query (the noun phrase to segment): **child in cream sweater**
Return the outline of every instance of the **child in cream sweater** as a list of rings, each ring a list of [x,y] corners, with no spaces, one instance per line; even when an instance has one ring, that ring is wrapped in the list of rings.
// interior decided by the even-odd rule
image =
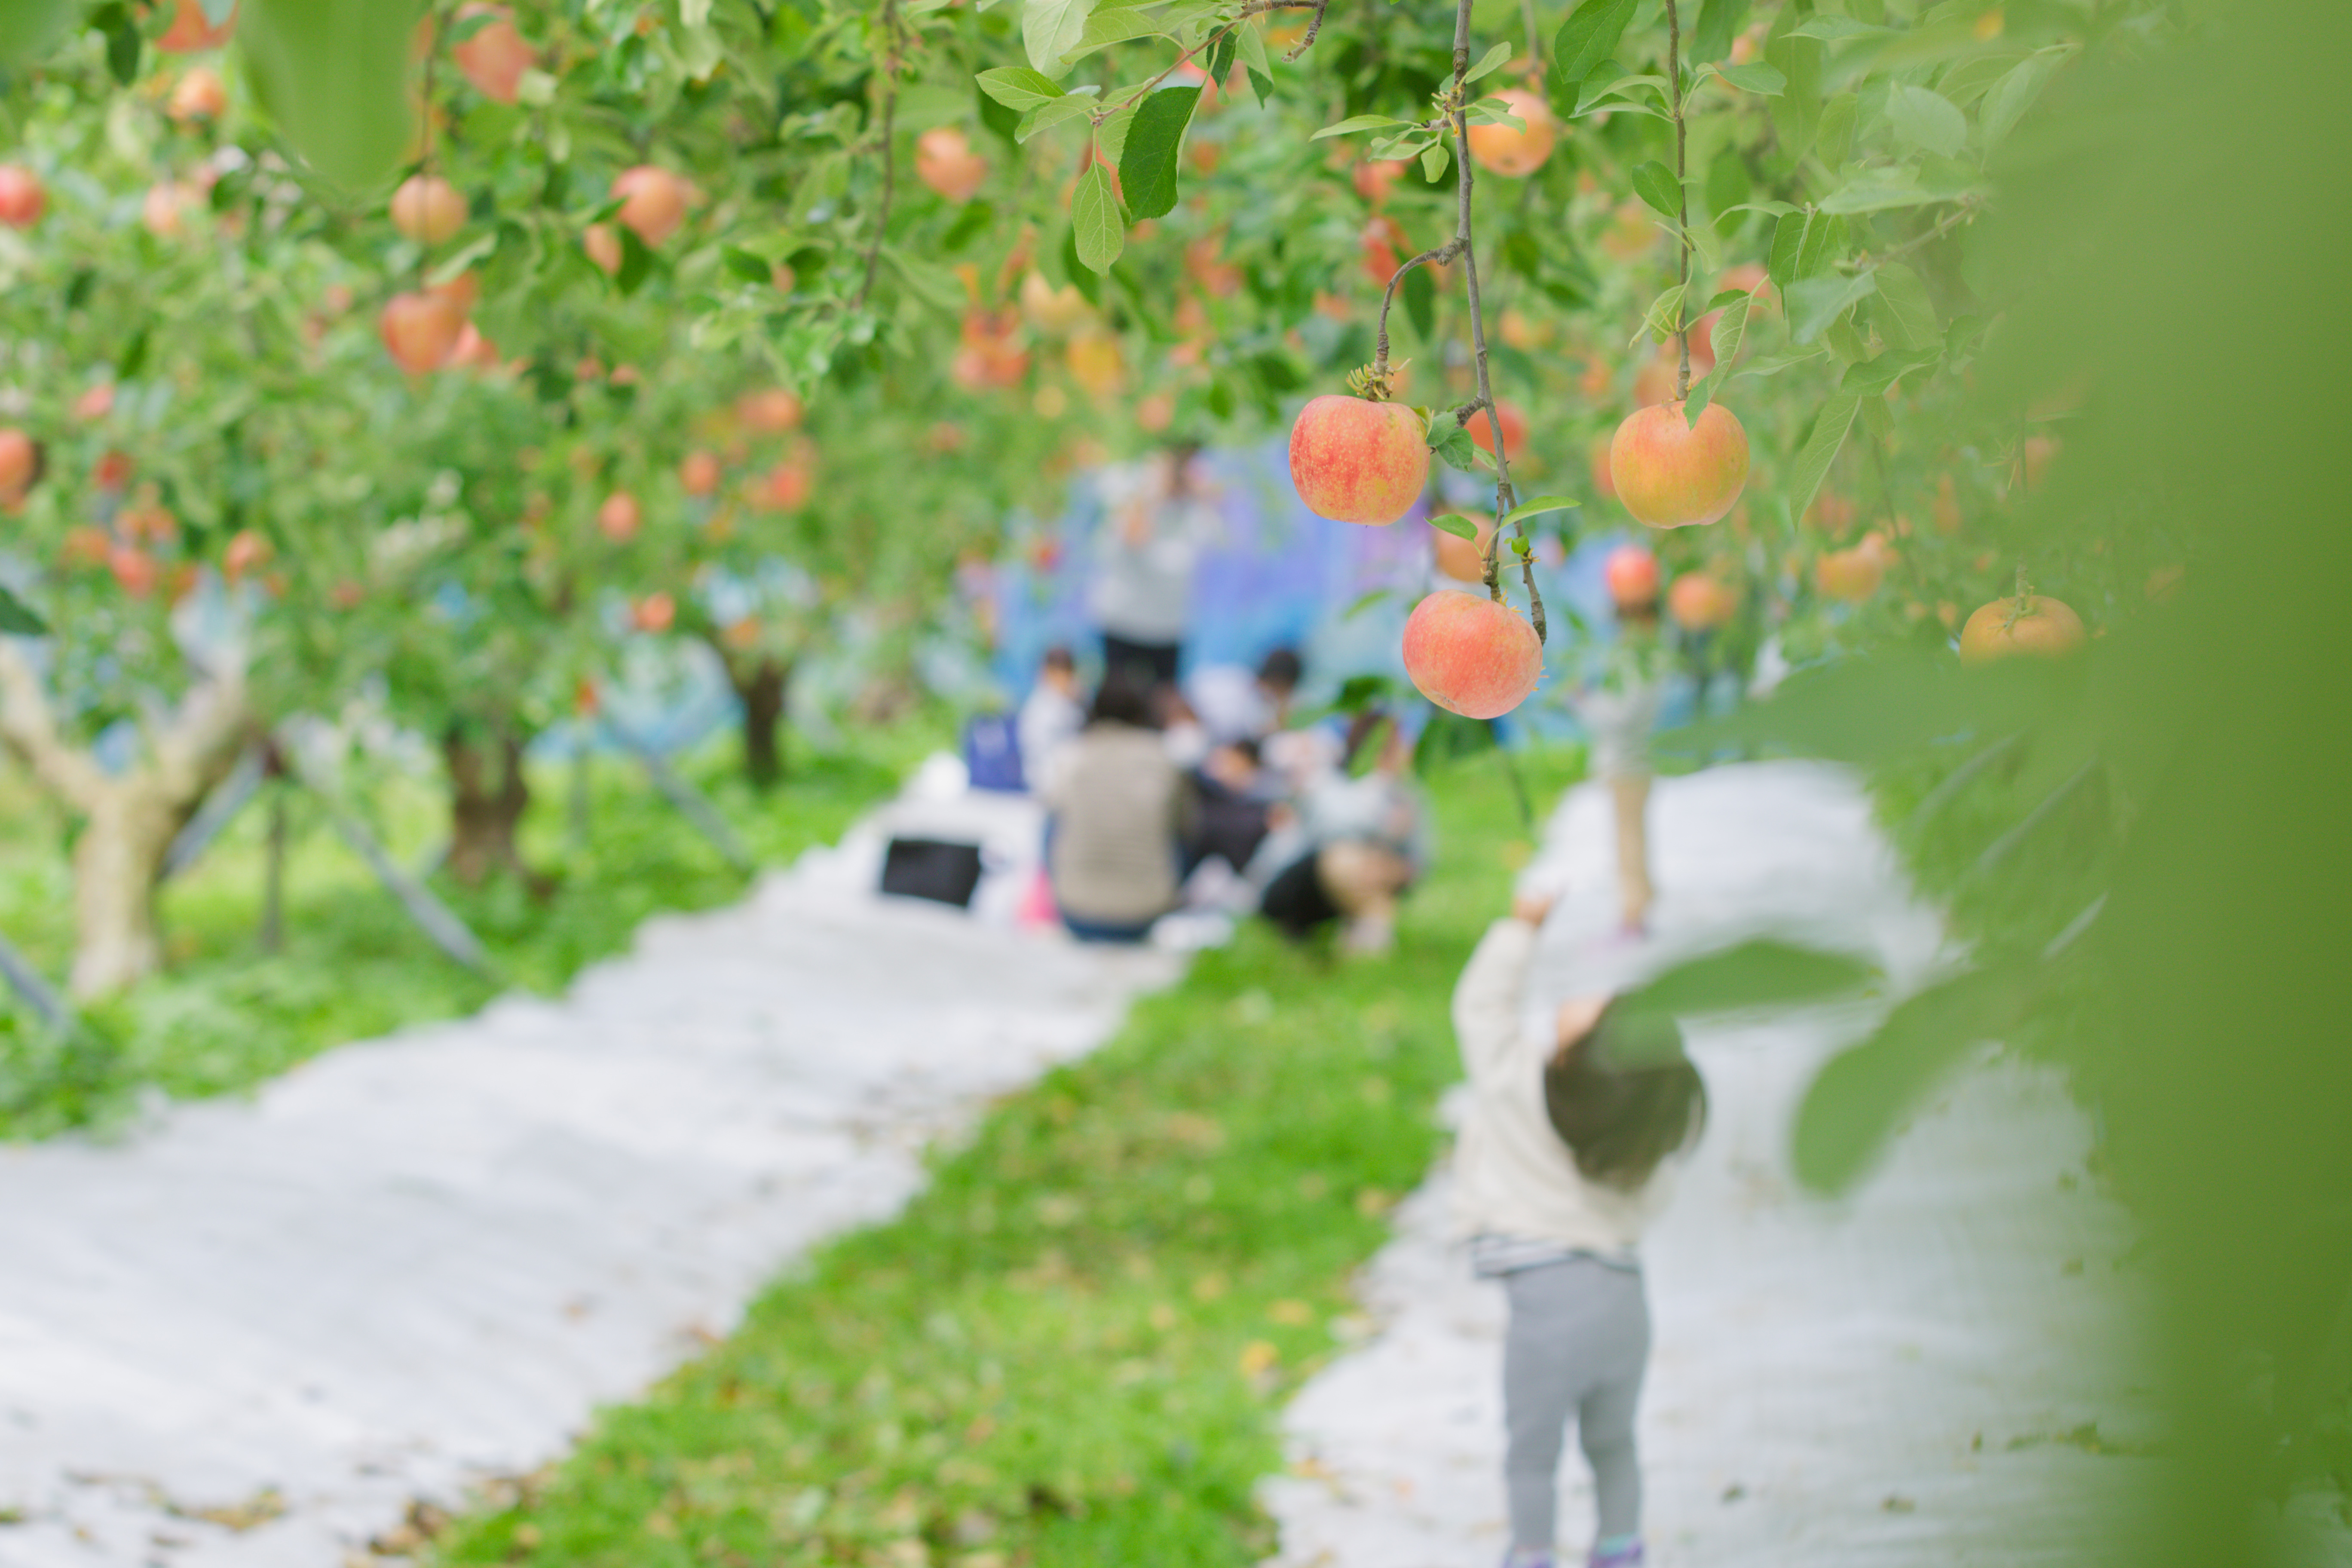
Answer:
[[[1651,1338],[1637,1241],[1666,1200],[1673,1162],[1696,1140],[1706,1120],[1706,1092],[1672,1019],[1629,1012],[1605,994],[1564,1001],[1541,1030],[1522,1026],[1528,970],[1550,900],[1523,896],[1481,942],[1458,984],[1452,1008],[1471,1094],[1455,1155],[1455,1217],[1480,1275],[1502,1279],[1510,1305],[1504,1367],[1508,1445],[1506,1473],[1513,1541],[1505,1568],[1554,1568],[1557,1465],[1571,1417],[1594,1477],[1599,1521],[1590,1568],[1634,1568],[1645,1560],[1640,1534],[1641,1484],[1633,1423]]]

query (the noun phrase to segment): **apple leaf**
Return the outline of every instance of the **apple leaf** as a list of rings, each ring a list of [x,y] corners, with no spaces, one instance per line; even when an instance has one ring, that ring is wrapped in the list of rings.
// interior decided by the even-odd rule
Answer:
[[[1388,116],[1369,114],[1350,117],[1334,124],[1324,127],[1314,133],[1310,141],[1354,133],[1371,129],[1409,125],[1412,122]]]
[[[1157,218],[1173,210],[1177,201],[1179,160],[1183,136],[1202,91],[1198,86],[1165,87],[1148,95],[1138,107],[1118,160],[1119,178],[1131,214],[1136,219]]]
[[[1582,0],[1556,35],[1552,82],[1555,98],[1576,102],[1580,87],[1614,52],[1636,8],[1637,0]]]
[[[1448,425],[1437,439],[1431,443],[1432,450],[1451,467],[1462,471],[1474,471],[1478,452],[1467,430],[1460,426]]]
[[[1091,6],[1091,0],[1024,0],[1022,16],[1022,32],[1024,49],[1034,68],[1052,78],[1067,69],[1066,57],[1081,44]]]
[[[2069,49],[2042,50],[2017,65],[1989,89],[1979,109],[1979,139],[1987,152],[1997,147],[2036,98]]]
[[[1458,513],[1446,513],[1433,516],[1428,520],[1430,526],[1449,534],[1475,542],[1478,535],[1478,527],[1472,520]]]
[[[633,295],[654,269],[655,255],[633,229],[621,225],[618,231],[623,249],[622,262],[614,276],[614,280],[624,297]]]
[[[1745,65],[1721,66],[1716,68],[1717,74],[1736,87],[1747,91],[1767,96],[1777,96],[1786,91],[1789,79],[1780,69],[1765,62],[1756,61]]]
[[[5,586],[0,586],[0,634],[25,637],[47,636],[50,628],[45,621]]]
[[[1801,520],[1845,440],[1859,408],[1860,399],[1854,393],[1840,392],[1825,401],[1808,441],[1801,452],[1790,477],[1790,516]]]
[[[1237,28],[1236,35],[1240,57],[1246,68],[1253,92],[1261,107],[1271,98],[1273,91],[1272,64],[1269,60],[1261,30],[1244,23]]]
[[[1024,68],[1001,68],[981,72],[976,79],[982,91],[998,103],[1017,112],[1025,112],[1053,100],[1065,97],[1064,89],[1040,72]]]
[[[1890,89],[1885,111],[1887,121],[1901,139],[1921,149],[1947,158],[1956,156],[1967,140],[1967,122],[1960,110],[1941,95],[1927,88],[1898,83]]]
[[[1800,345],[1811,342],[1857,302],[1875,292],[1875,271],[1866,269],[1848,278],[1834,273],[1800,279],[1786,289],[1792,342]]]
[[[1632,173],[1632,184],[1634,192],[1648,206],[1668,217],[1678,217],[1681,210],[1681,187],[1673,172],[1661,162],[1652,160],[1643,163]]]
[[[1884,264],[1876,269],[1876,300],[1872,308],[1874,321],[1889,347],[1903,350],[1918,350],[1940,346],[1944,337],[1924,279],[1916,270],[1905,263]]]
[[[254,91],[297,151],[328,180],[350,189],[368,186],[390,174],[406,154],[412,133],[407,79],[414,9],[376,0],[247,0],[238,26],[238,43]]]
[[[1097,106],[1090,91],[1047,101],[1030,110],[1022,120],[1015,132],[1016,142],[1024,143],[1047,128],[1089,115]]]
[[[1582,503],[1577,500],[1557,494],[1533,498],[1516,506],[1506,514],[1502,521],[1506,527],[1533,517],[1563,510],[1580,510]]]
[[[1124,249],[1125,227],[1108,170],[1099,163],[1090,165],[1080,177],[1074,195],[1072,210],[1073,236],[1076,258],[1085,268],[1098,274],[1107,273]]]
[[[49,47],[79,8],[68,0],[11,0],[10,4],[0,6],[0,60],[28,58]]]
[[[1465,83],[1480,79],[1503,65],[1511,58],[1515,45],[1507,39],[1495,44],[1466,74],[1463,79]]]
[[[1430,184],[1435,184],[1443,178],[1450,163],[1450,151],[1443,141],[1433,142],[1422,152],[1420,160],[1425,181]]]
[[[1396,590],[1390,588],[1377,588],[1360,595],[1342,614],[1339,618],[1342,624],[1350,621],[1370,608],[1393,596]]]

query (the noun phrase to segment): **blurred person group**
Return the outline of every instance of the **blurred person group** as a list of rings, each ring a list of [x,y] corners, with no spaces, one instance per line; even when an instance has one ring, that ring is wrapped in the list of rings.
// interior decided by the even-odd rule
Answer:
[[[1255,668],[1207,666],[1184,683],[1148,680],[1144,668],[1107,658],[1100,683],[1087,694],[1071,649],[1053,647],[1014,722],[1024,773],[1049,813],[1044,888],[1058,920],[1081,941],[1142,942],[1163,917],[1183,910],[1229,915],[1257,911],[1296,941],[1336,926],[1345,950],[1378,953],[1392,944],[1397,904],[1427,866],[1427,812],[1411,779],[1412,743],[1390,714],[1359,713],[1340,731],[1335,722],[1298,725],[1293,705],[1305,672],[1296,651],[1277,647]]]

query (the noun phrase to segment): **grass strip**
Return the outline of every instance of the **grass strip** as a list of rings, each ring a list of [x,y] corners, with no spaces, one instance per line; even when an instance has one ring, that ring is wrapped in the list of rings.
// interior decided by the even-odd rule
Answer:
[[[259,951],[267,811],[256,801],[190,870],[165,886],[161,905],[170,961],[168,970],[86,1013],[87,1040],[64,1050],[0,998],[0,1137],[30,1138],[121,1116],[147,1085],[181,1099],[235,1091],[265,1080],[334,1046],[478,1011],[499,989],[443,956],[328,827],[314,800],[291,795],[283,947],[274,955]],[[533,765],[534,801],[522,829],[525,858],[556,879],[543,900],[509,877],[468,889],[436,872],[428,884],[469,924],[512,984],[547,995],[561,993],[583,966],[626,950],[638,925],[654,913],[709,909],[742,897],[746,881],[655,791],[633,761],[604,756],[592,765],[588,839],[570,837],[570,764]],[[783,867],[806,847],[835,841],[856,816],[890,794],[921,755],[952,738],[944,717],[931,713],[888,728],[855,731],[836,754],[797,756],[784,783],[762,796],[743,780],[731,735],[719,735],[679,762],[680,771],[714,800],[762,866]],[[64,973],[74,944],[68,841],[60,817],[13,776],[0,798],[0,928],[50,975]],[[397,859],[415,866],[446,833],[446,800],[437,775],[383,778],[358,802]]]
[[[1140,1002],[1113,1043],[997,1106],[968,1145],[935,1157],[932,1184],[897,1221],[832,1242],[762,1295],[733,1338],[663,1382],[642,1403],[605,1410],[574,1454],[545,1474],[498,1489],[432,1549],[438,1563],[777,1568],[798,1564],[1038,1568],[1255,1563],[1273,1546],[1254,1488],[1281,1463],[1274,1417],[1295,1386],[1366,1326],[1354,1314],[1349,1276],[1386,1237],[1386,1210],[1423,1176],[1437,1145],[1436,1097],[1459,1076],[1446,1005],[1458,969],[1531,851],[1492,754],[1450,763],[1432,780],[1441,845],[1436,868],[1408,901],[1393,956],[1359,961],[1287,946],[1258,924],[1198,962],[1180,986]],[[1520,759],[1539,804],[1573,776],[1573,752]]]

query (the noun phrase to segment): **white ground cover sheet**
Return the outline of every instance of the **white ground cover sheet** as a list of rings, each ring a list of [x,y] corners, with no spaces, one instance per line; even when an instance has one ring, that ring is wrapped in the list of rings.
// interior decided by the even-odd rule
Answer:
[[[1880,1169],[1850,1198],[1829,1204],[1798,1191],[1785,1155],[1793,1110],[1820,1061],[1867,1030],[1884,1003],[1695,1026],[1691,1048],[1711,1088],[1714,1120],[1669,1211],[1644,1246],[1655,1342],[1641,1424],[1654,1568],[1867,1568],[2054,1563],[2095,1498],[2131,1484],[2147,1465],[2112,1452],[2156,1436],[2124,1365],[2126,1224],[2084,1173],[2090,1130],[2053,1078],[2009,1063],[1979,1062],[1926,1105]],[[1397,1236],[1365,1277],[1378,1332],[1310,1382],[1286,1414],[1290,1473],[1265,1489],[1282,1528],[1283,1568],[1492,1568],[1508,1542],[1501,1486],[1501,1287],[1475,1280],[1445,1232],[1444,1167],[1399,1212]],[[1610,808],[1597,787],[1571,791],[1551,822],[1538,873],[1566,880],[1531,983],[1537,1000],[1615,985],[1685,954],[1766,928],[1875,952],[1904,992],[1938,962],[1938,921],[1906,889],[1853,781],[1827,767],[1766,763],[1661,782],[1651,812],[1659,900],[1651,941],[1618,939]],[[1562,1563],[1581,1563],[1591,1528],[1590,1479],[1571,1441],[1563,1464]]]
[[[963,796],[950,763],[928,771],[900,803],[723,912],[649,921],[630,955],[587,972],[562,1001],[504,999],[476,1018],[334,1050],[242,1100],[182,1106],[114,1146],[68,1141],[0,1150],[0,1505],[23,1516],[0,1529],[5,1568],[97,1568],[146,1564],[340,1568],[422,1496],[454,1504],[481,1477],[525,1472],[562,1453],[599,1403],[626,1399],[732,1325],[757,1289],[815,1240],[895,1213],[919,1186],[922,1146],[969,1123],[986,1102],[1107,1039],[1137,991],[1172,979],[1176,961],[1158,952],[1110,952],[873,892],[888,826],[987,838],[997,863],[981,902],[1002,910],[1034,857],[1036,809],[1024,800]]]

